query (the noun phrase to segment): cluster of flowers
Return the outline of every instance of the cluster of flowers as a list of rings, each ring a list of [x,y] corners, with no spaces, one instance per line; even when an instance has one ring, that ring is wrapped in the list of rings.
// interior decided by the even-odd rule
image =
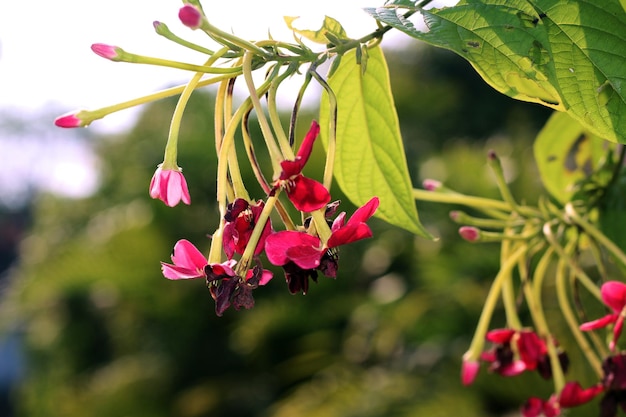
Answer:
[[[529,398],[522,408],[522,416],[527,417],[555,417],[561,415],[562,409],[576,407],[589,402],[597,396],[604,393],[600,406],[602,417],[617,416],[618,405],[626,412],[626,352],[616,352],[617,341],[621,333],[623,320],[626,313],[626,284],[615,281],[608,281],[601,288],[602,300],[613,312],[601,318],[581,325],[580,329],[584,331],[596,330],[613,324],[613,338],[609,344],[612,354],[604,359],[602,363],[603,376],[597,384],[585,389],[576,381],[567,381],[559,393],[555,393],[546,400],[535,397]],[[493,347],[482,354],[480,359],[488,364],[489,371],[508,377],[516,376],[525,371],[536,371],[545,379],[552,378],[552,369],[546,341],[530,330],[497,329],[487,333],[486,340],[492,343]],[[474,361],[465,361],[462,370],[462,382],[466,385],[472,384],[478,373],[480,364]],[[562,371],[566,372],[569,364],[568,358],[565,352],[559,350],[558,357]]]
[[[336,277],[338,265],[337,246],[373,236],[366,222],[375,212],[379,203],[378,197],[374,197],[361,207],[346,221],[346,213],[342,212],[333,221],[327,220],[331,233],[325,242],[318,235],[310,217],[296,230],[274,231],[270,219],[260,226],[263,230],[256,241],[251,240],[265,206],[265,201],[250,202],[239,198],[229,204],[223,220],[222,241],[227,260],[219,263],[212,263],[189,241],[181,240],[176,243],[172,256],[172,264],[162,263],[163,276],[172,280],[204,278],[216,303],[216,312],[220,317],[231,304],[235,309],[250,308],[254,305],[252,290],[269,282],[273,276],[272,272],[263,269],[260,256],[264,251],[270,264],[283,267],[289,290],[292,294],[308,292],[309,278],[316,282],[318,270],[328,277]],[[311,154],[314,142],[319,132],[319,125],[314,121],[294,160],[285,160],[281,162],[282,171],[274,183],[269,196],[273,197],[281,191],[285,191],[289,199],[300,212],[307,213],[325,209],[325,219],[335,215],[339,202],[330,203],[331,196],[328,190],[320,183],[303,175],[302,171]],[[155,173],[150,186],[151,197],[160,199],[170,207],[182,201],[189,205],[190,197],[185,180],[180,170],[163,170],[160,166]],[[256,245],[253,254],[256,265],[242,274],[237,274],[235,254],[243,255],[249,245]]]

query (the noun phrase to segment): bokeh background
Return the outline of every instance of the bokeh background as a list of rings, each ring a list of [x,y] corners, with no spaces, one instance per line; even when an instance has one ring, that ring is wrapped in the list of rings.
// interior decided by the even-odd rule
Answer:
[[[0,365],[1,415],[30,417],[127,416],[156,417],[270,417],[495,416],[514,415],[529,395],[549,395],[553,387],[534,374],[508,379],[482,372],[472,388],[464,388],[459,381],[460,357],[468,347],[488,286],[498,270],[498,245],[473,245],[461,240],[447,213],[456,207],[417,203],[421,220],[440,240],[427,241],[374,219],[371,223],[376,238],[341,247],[338,279],[321,278],[306,296],[289,294],[279,269],[271,283],[255,292],[256,306],[248,311],[227,311],[223,318],[215,317],[214,305],[203,281],[171,282],[161,276],[159,261],[168,260],[173,244],[182,237],[207,250],[218,219],[215,198],[216,158],[212,141],[212,90],[195,92],[184,116],[178,159],[189,182],[193,205],[170,208],[148,198],[147,187],[155,167],[160,162],[175,100],[164,100],[142,108],[127,128],[113,133],[98,129],[58,130],[51,126],[52,117],[68,110],[50,105],[44,113],[5,109],[0,116],[0,154],[6,159],[22,158],[27,168],[18,175],[4,172],[0,184]],[[504,98],[484,84],[465,61],[450,53],[413,42],[386,47],[392,84],[414,185],[432,177],[461,192],[490,197],[499,195],[485,163],[487,150],[494,149],[503,160],[510,185],[519,199],[533,202],[542,191],[532,156],[531,141],[550,114],[545,108]],[[316,149],[307,172],[314,176],[323,169],[322,149]],[[312,104],[300,115],[300,121],[317,117]],[[67,192],[73,180],[84,183],[79,192]],[[504,325],[503,314],[497,313],[492,327]],[[351,213],[355,208],[343,197],[342,209]],[[50,162],[65,161],[65,171]],[[246,180],[255,182],[250,172],[244,172]]]

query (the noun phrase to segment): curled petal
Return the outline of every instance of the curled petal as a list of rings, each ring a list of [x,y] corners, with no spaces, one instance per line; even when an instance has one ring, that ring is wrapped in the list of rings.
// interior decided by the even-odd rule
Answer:
[[[313,119],[311,126],[304,139],[297,153],[296,158],[300,160],[303,167],[305,165],[311,155],[314,142],[319,134],[320,128],[319,124]]]
[[[501,367],[498,369],[498,373],[503,376],[509,377],[512,376],[516,376],[528,369],[525,362],[521,360],[516,360],[511,363]]]
[[[365,204],[357,209],[348,221],[347,224],[364,223],[372,217],[376,211],[379,205],[379,201],[378,197],[373,197]]]
[[[579,328],[583,331],[589,331],[598,329],[603,328],[612,323],[616,322],[619,316],[616,314],[609,314],[599,319],[581,324]]]
[[[561,392],[559,398],[559,402],[562,407],[569,408],[578,406],[588,402],[604,391],[604,388],[602,384],[598,384],[586,389],[583,389],[578,382],[567,382]]]

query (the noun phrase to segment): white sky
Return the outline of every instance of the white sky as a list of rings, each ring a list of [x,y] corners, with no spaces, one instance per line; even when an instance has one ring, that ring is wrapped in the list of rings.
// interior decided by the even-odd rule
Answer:
[[[27,2],[0,0],[0,113],[8,109],[19,113],[21,117],[36,117],[38,112],[54,110],[63,113],[78,109],[94,109],[150,93],[175,83],[185,83],[192,74],[181,70],[124,63],[115,63],[99,57],[90,51],[90,44],[97,43],[116,45],[134,53],[200,64],[207,60],[205,56],[177,45],[154,33],[152,22],[156,20],[163,22],[178,36],[211,47],[208,37],[199,31],[194,32],[179,23],[177,13],[183,2],[172,0],[31,0]],[[317,29],[326,14],[338,19],[352,38],[363,36],[376,28],[376,23],[360,8],[383,5],[384,0],[239,0],[235,1],[205,0],[203,6],[211,22],[222,29],[252,40],[266,39],[269,28],[274,38],[293,41],[292,35],[283,22],[282,16],[303,16],[297,27]],[[51,119],[42,123],[50,128],[42,135],[73,151],[67,154],[50,149],[50,140],[33,150],[20,145],[20,138],[0,141],[0,163],[10,175],[0,173],[0,190],[19,188],[15,172],[31,167],[33,161],[39,161],[38,172],[44,173],[29,180],[49,190],[75,196],[87,194],[97,186],[97,178],[84,167],[96,163],[87,146],[80,146],[68,131],[53,127]],[[120,131],[134,121],[135,111],[124,111],[93,123],[89,129],[97,131]],[[404,34],[392,33],[384,39],[387,45],[410,40]],[[47,178],[55,180],[50,184],[41,184]],[[63,183],[63,178],[70,178],[71,184]],[[75,184],[78,178],[83,178],[82,185]],[[39,148],[40,155],[32,155]]]

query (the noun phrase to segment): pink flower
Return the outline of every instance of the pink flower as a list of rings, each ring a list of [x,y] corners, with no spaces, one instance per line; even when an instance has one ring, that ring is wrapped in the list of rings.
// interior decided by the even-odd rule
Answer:
[[[99,56],[113,61],[120,61],[121,59],[122,49],[116,46],[107,45],[107,44],[96,43],[91,45],[91,50]]]
[[[163,170],[160,165],[156,170],[152,178],[149,189],[150,196],[155,199],[159,199],[164,202],[167,206],[172,207],[178,204],[181,200],[188,205],[190,204],[190,196],[185,178],[180,170],[168,169]]]
[[[601,296],[604,303],[613,310],[613,312],[599,319],[590,322],[584,323],[580,326],[580,330],[585,331],[595,330],[609,325],[615,323],[613,330],[613,339],[609,345],[610,349],[614,350],[622,331],[624,319],[623,313],[626,308],[626,284],[618,281],[608,281],[601,286]]]
[[[182,239],[175,244],[171,257],[173,264],[161,262],[163,275],[167,278],[172,280],[191,279],[206,277],[205,269],[207,265],[207,259],[194,245],[187,240]]]
[[[264,207],[264,202],[260,201],[255,204],[251,204],[247,201],[243,199],[236,199],[233,203],[229,204],[227,211],[224,217],[226,221],[223,234],[223,245],[225,253],[230,260],[233,257],[234,253],[243,254],[255,227],[258,219]],[[271,233],[271,222],[268,220],[265,225],[254,252],[254,255],[258,255],[264,250],[266,237]]]
[[[273,193],[279,188],[285,189],[288,197],[299,211],[306,212],[311,212],[319,209],[325,206],[330,200],[330,193],[322,184],[312,179],[303,176],[302,171],[311,154],[314,142],[318,135],[320,128],[316,121],[313,121],[311,127],[303,141],[294,160],[285,160],[281,162],[282,171],[279,177],[275,182],[271,193]]]

